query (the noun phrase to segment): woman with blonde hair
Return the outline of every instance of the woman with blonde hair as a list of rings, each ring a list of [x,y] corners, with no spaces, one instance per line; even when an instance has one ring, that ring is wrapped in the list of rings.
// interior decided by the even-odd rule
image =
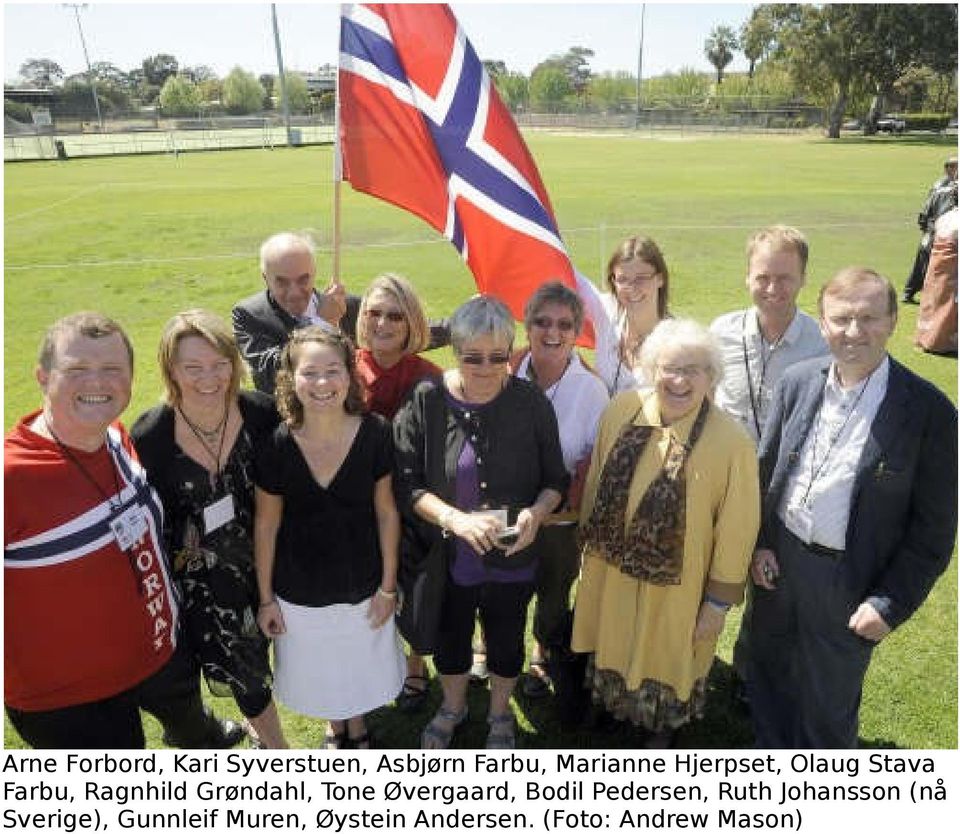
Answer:
[[[253,453],[280,421],[271,398],[261,393],[239,390],[245,370],[232,333],[223,320],[208,311],[196,309],[176,314],[166,323],[160,342],[158,357],[165,388],[165,402],[141,415],[130,431],[150,482],[160,495],[165,511],[165,538],[182,595],[183,636],[197,657],[212,693],[219,695],[232,694],[259,746],[276,748],[287,747],[273,699],[268,643],[256,626],[257,594],[253,560]]]
[[[420,301],[411,283],[404,277],[391,273],[384,273],[373,280],[361,300],[358,317],[357,334],[358,348],[356,358],[358,375],[364,388],[366,404],[370,410],[391,420],[409,391],[423,378],[440,378],[443,369],[417,355],[430,346],[431,332]]]

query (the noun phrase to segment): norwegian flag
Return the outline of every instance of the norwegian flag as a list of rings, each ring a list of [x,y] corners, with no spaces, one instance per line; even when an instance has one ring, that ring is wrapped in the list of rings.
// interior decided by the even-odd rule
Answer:
[[[419,216],[453,243],[474,275],[479,291],[500,297],[520,319],[526,299],[546,280],[558,279],[576,289],[577,281],[557,226],[549,199],[532,157],[476,53],[447,4],[344,4],[341,16],[339,87],[340,109],[339,137],[344,177],[356,189],[392,203]]]

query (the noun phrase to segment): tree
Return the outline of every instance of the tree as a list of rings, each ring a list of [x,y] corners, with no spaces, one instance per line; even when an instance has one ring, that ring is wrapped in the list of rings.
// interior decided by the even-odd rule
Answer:
[[[482,63],[491,79],[495,82],[498,77],[507,73],[508,71],[504,61],[500,60],[484,60]]]
[[[129,74],[120,69],[111,62],[101,61],[92,64],[91,69],[92,74],[98,84],[105,83],[110,83],[117,87],[128,91],[132,91],[131,80]]]
[[[884,111],[888,97],[893,93],[894,84],[912,65],[945,61],[955,70],[957,54],[957,9],[956,5],[926,6],[922,10],[902,4],[886,4],[855,9],[864,31],[869,32],[873,47],[866,55],[863,68],[869,78],[873,94],[870,110],[865,121],[865,132],[875,132],[877,121]]]
[[[507,108],[513,111],[523,108],[528,103],[530,95],[528,79],[521,73],[508,71],[493,78],[494,86]]]
[[[51,109],[54,115],[78,116],[92,119],[96,116],[91,87],[84,74],[78,74],[64,82]],[[97,94],[101,112],[105,115],[116,113],[129,108],[129,99],[125,91],[110,83],[97,84]]]
[[[594,51],[588,48],[575,46],[568,49],[565,53],[552,55],[535,67],[531,74],[531,82],[538,71],[548,68],[554,68],[560,70],[566,78],[569,89],[567,95],[571,90],[579,95],[584,94],[592,74],[589,66],[588,59],[594,56]]]
[[[774,39],[774,27],[769,15],[763,7],[755,7],[749,20],[742,25],[739,38],[740,47],[748,62],[748,78],[753,79],[757,62],[766,57],[770,50]]]
[[[201,64],[190,67],[185,67],[181,69],[179,74],[184,76],[196,84],[206,81],[216,80],[218,77],[216,73],[211,67]]]
[[[222,98],[222,82],[216,78],[199,82],[197,86],[200,93],[202,102],[206,104],[219,103]]]
[[[145,80],[149,84],[161,88],[169,76],[177,75],[179,68],[178,61],[174,56],[164,53],[160,53],[142,60],[142,68]]]
[[[935,66],[955,68],[957,53],[957,6],[931,4],[915,7],[872,4],[825,4],[821,6],[794,4],[776,4],[765,7],[774,26],[776,53],[785,62],[794,81],[800,89],[821,100],[829,106],[827,134],[831,139],[839,137],[841,123],[851,97],[872,95],[868,124],[881,112],[883,101],[897,79],[911,63],[926,63]]]
[[[285,73],[286,87],[286,91],[289,109],[291,113],[305,113],[309,112],[312,106],[312,98],[306,81],[302,75],[295,73]]]
[[[737,37],[732,28],[725,25],[718,25],[711,31],[704,44],[704,54],[709,62],[714,66],[716,72],[718,85],[722,84],[724,70],[733,60],[733,53],[738,47]]]
[[[202,97],[198,86],[184,74],[179,74],[168,78],[161,89],[159,96],[160,107],[165,115],[180,116],[197,115],[201,105]]]
[[[532,72],[529,87],[529,94],[534,105],[544,109],[548,112],[556,112],[565,98],[571,94],[572,87],[566,74],[561,67],[545,62]]]
[[[261,109],[264,93],[264,89],[255,76],[239,67],[234,67],[223,81],[222,96],[222,102],[228,113],[235,115],[243,115],[256,112]]]
[[[29,59],[19,67],[19,74],[26,83],[37,86],[50,87],[58,84],[64,79],[64,72],[60,65],[49,59]]]
[[[635,107],[636,85],[636,77],[625,71],[619,71],[615,73],[605,73],[593,77],[589,85],[588,91],[591,98],[604,110],[608,112],[621,112],[627,109],[631,110]]]

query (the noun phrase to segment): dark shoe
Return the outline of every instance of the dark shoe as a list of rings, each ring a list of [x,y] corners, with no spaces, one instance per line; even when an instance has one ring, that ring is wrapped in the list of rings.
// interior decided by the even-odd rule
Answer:
[[[915,293],[911,292],[905,292],[901,298],[901,302],[905,304],[916,305],[920,303],[915,299]]]
[[[535,700],[544,698],[550,694],[550,688],[551,682],[545,660],[539,660],[530,662],[528,671],[523,680],[522,689],[523,694],[529,699]]]
[[[395,704],[400,711],[406,713],[412,713],[420,710],[424,705],[428,697],[429,677],[425,675],[408,675],[405,679],[401,691],[395,700]],[[414,683],[421,682],[422,686]]]
[[[240,723],[235,722],[229,719],[217,719],[217,730],[213,735],[208,745],[209,749],[228,749],[233,747],[240,743],[247,735],[245,727]]]
[[[675,731],[670,729],[657,732],[652,732],[648,733],[642,745],[642,749],[652,750],[671,749],[674,739]]]
[[[246,729],[243,725],[229,719],[218,719],[211,715],[209,717],[209,729],[202,743],[197,744],[197,749],[228,749],[234,747],[247,737]],[[165,732],[161,742],[168,747],[183,747],[188,745],[178,743]]]
[[[372,735],[367,730],[363,734],[357,737],[348,739],[349,746],[355,750],[370,750],[376,747],[375,741]]]
[[[352,741],[348,736],[346,729],[338,733],[333,732],[328,728],[327,732],[324,738],[323,745],[323,750],[343,750],[351,748]]]

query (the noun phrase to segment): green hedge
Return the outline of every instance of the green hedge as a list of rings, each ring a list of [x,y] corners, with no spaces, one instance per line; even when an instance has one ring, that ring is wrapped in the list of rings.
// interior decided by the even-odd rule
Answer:
[[[905,123],[906,130],[918,130],[935,131],[939,132],[944,130],[952,116],[947,113],[914,113],[912,114],[906,114],[902,116]]]

